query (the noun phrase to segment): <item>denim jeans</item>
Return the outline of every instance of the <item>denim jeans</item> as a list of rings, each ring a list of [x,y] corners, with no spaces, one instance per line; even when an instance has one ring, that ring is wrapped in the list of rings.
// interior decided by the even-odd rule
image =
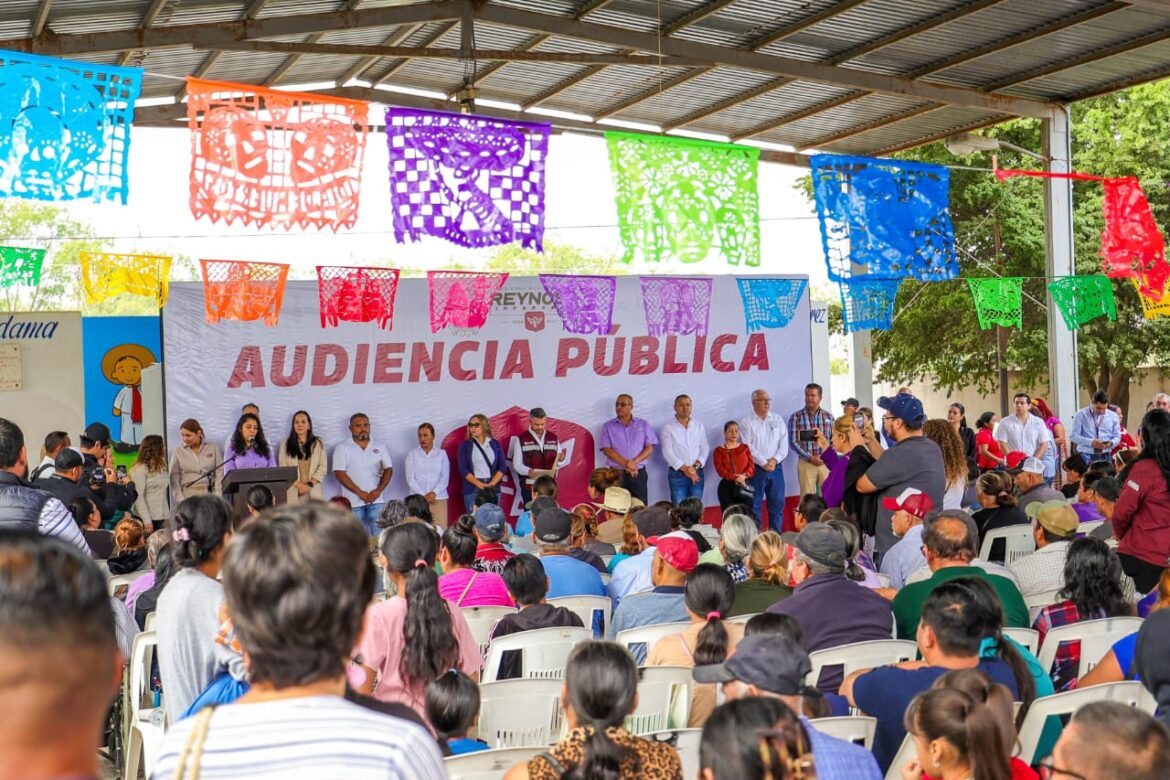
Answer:
[[[763,521],[762,507],[766,497],[768,508],[768,527],[778,532],[782,530],[784,505],[785,501],[785,482],[781,465],[777,465],[774,471],[768,472],[757,464],[755,473],[750,482],[755,491],[753,509],[758,520]]]
[[[697,469],[698,481],[693,484],[689,477],[681,471],[668,467],[667,475],[671,502],[677,506],[684,499],[690,497],[703,498],[704,482],[704,469]]]
[[[380,530],[377,523],[381,512],[385,504],[383,503],[369,504],[359,507],[354,507],[353,511],[365,529],[368,535],[372,537],[377,537]]]

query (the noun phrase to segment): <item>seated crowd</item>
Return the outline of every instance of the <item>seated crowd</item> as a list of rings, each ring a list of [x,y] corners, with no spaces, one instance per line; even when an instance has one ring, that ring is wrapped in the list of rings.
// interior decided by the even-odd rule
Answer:
[[[998,430],[986,414],[974,434],[957,411],[929,424],[918,399],[906,391],[884,399],[880,436],[855,405],[841,418],[820,419],[818,387],[787,428],[816,427],[797,452],[803,493],[787,523],[780,523],[769,480],[721,485],[722,513],[707,515],[700,495],[687,495],[707,456],[670,468],[673,499],[648,505],[630,492],[630,472],[601,467],[589,478],[594,504],[559,506],[554,468],[531,478],[523,515],[509,521],[489,478],[467,495],[467,512],[445,528],[433,493],[379,501],[373,517],[350,502],[325,502],[310,471],[287,503],[258,490],[237,515],[208,480],[193,494],[140,503],[159,453],[131,479],[108,469],[109,432],[90,425],[80,455],[65,440],[30,488],[28,452],[19,426],[0,418],[0,703],[12,715],[0,756],[0,778],[98,778],[99,750],[122,725],[109,715],[137,635],[149,625],[157,642],[151,722],[166,730],[146,772],[149,778],[440,778],[458,766],[443,759],[506,746],[479,722],[486,700],[523,678],[552,678],[559,687],[558,729],[502,775],[508,778],[683,778],[679,729],[701,729],[695,765],[702,779],[761,778],[1002,780],[1043,777],[1089,780],[1170,778],[1170,465],[1170,411],[1154,408],[1143,418],[1137,451],[1116,472],[1099,394],[1087,411],[1098,418],[1090,438],[1080,412],[1069,437],[1051,427],[1028,396]],[[687,669],[689,698],[667,718],[673,738],[634,729],[642,683],[659,667]],[[1101,695],[1063,720],[1048,717],[1035,744],[1021,741],[1031,709],[1055,694],[1138,679],[1149,695],[1134,707]],[[536,669],[529,650],[551,632],[573,645],[554,674]],[[1070,627],[1121,617],[1100,659]],[[835,735],[835,716],[872,717],[872,747]],[[860,665],[829,652],[867,641],[877,656]],[[237,451],[250,451],[258,420],[242,419]],[[757,416],[767,419],[766,393],[756,391]],[[1079,454],[1056,458],[1065,441],[1077,442]]]

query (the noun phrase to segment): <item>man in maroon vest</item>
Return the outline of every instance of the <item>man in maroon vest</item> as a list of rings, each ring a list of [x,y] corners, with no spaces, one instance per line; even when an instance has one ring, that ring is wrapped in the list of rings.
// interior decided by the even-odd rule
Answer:
[[[519,482],[523,501],[526,506],[532,499],[532,486],[537,478],[546,474],[555,478],[557,471],[566,459],[567,451],[560,451],[559,440],[555,434],[547,430],[547,417],[543,408],[537,407],[529,411],[529,429],[514,438],[510,446],[512,466]]]

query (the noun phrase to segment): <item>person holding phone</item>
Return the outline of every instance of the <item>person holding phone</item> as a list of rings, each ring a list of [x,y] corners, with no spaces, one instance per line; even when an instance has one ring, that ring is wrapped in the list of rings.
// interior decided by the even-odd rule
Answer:
[[[832,436],[834,417],[820,407],[823,396],[823,388],[817,383],[808,383],[804,391],[804,406],[790,415],[787,426],[790,438],[790,448],[798,455],[797,472],[801,495],[817,494],[830,473],[823,457],[825,449],[818,441],[818,437],[826,440]]]

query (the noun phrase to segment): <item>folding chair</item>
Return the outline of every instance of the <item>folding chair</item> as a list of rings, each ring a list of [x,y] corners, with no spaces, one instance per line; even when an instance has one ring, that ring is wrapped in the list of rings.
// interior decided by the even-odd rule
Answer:
[[[593,639],[592,630],[588,628],[566,627],[556,627],[522,632],[493,639],[488,647],[482,679],[484,683],[497,681],[504,653],[508,651],[519,651],[522,655],[522,678],[562,679],[568,656],[576,644]]]
[[[1052,716],[1071,715],[1088,703],[1099,701],[1118,701],[1138,708],[1152,715],[1156,708],[1156,702],[1139,681],[1124,681],[1081,688],[1036,699],[1030,707],[1019,731],[1018,740],[1020,746],[1019,757],[1028,764],[1034,764],[1041,756],[1035,755],[1046,720]]]
[[[449,780],[499,780],[508,769],[517,764],[525,763],[530,759],[547,750],[547,746],[542,747],[523,747],[487,750],[446,758],[444,763]]]
[[[865,716],[845,716],[841,717],[826,717],[809,720],[815,729],[823,733],[852,743],[862,745],[868,750],[872,750],[876,727],[876,718]]]
[[[979,557],[985,561],[991,560],[991,554],[994,543],[998,538],[1004,540],[1004,565],[1009,565],[1016,560],[1035,551],[1035,541],[1031,524],[1021,524],[991,530],[987,532],[982,541]]]
[[[545,748],[556,741],[561,725],[561,696],[563,681],[558,679],[516,679],[485,683],[480,686],[481,700],[478,727],[479,738],[488,743],[493,749],[527,747]]]
[[[690,628],[691,623],[687,621],[655,624],[628,629],[620,632],[616,635],[615,641],[627,647],[639,665],[644,664],[649,651],[653,644],[662,638],[670,635],[680,633]]]
[[[1080,622],[1051,629],[1047,632],[1038,657],[1041,667],[1051,674],[1057,651],[1061,643],[1080,640],[1079,662],[1076,677],[1081,677],[1093,668],[1104,656],[1114,643],[1141,628],[1143,619],[1135,617],[1114,617]]]
[[[854,643],[812,652],[809,656],[812,668],[806,680],[807,685],[816,686],[824,667],[843,666],[842,675],[847,676],[857,670],[879,667],[916,658],[918,650],[916,643],[911,641],[891,639],[892,640],[876,640]]]

